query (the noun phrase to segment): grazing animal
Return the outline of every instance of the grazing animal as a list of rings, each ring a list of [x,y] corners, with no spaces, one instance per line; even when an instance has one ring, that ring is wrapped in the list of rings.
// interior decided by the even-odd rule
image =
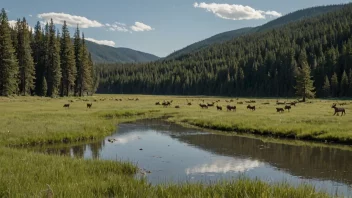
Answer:
[[[291,111],[289,110],[291,110],[291,106],[287,105],[285,106],[285,110]]]
[[[342,106],[347,105],[347,103],[343,102],[345,103],[341,103],[338,105]]]
[[[249,105],[248,104],[247,109],[254,111],[256,110],[256,107],[254,106]]]
[[[216,106],[217,108],[217,110],[222,111],[222,107],[220,106]]]
[[[266,102],[261,104],[265,105],[269,105],[271,103],[268,102]]]
[[[209,107],[213,107],[215,103],[214,102],[210,104],[208,102],[207,106]]]
[[[282,108],[276,108],[276,109],[278,113],[283,113],[284,111],[284,109]]]
[[[205,104],[199,104],[199,106],[203,109],[208,109],[208,106]]]
[[[336,107],[336,104],[333,104],[332,108],[334,108],[335,112],[333,115],[338,115],[340,114],[337,114],[341,112],[341,116],[346,115],[345,109],[344,108],[340,108]]]
[[[190,102],[188,102],[187,105],[190,106],[193,104]]]
[[[230,102],[233,102],[235,100],[231,99]]]
[[[161,104],[165,107],[167,107],[171,105],[172,104],[168,101],[165,102],[165,101]]]
[[[63,107],[65,108],[69,108],[70,106],[70,104],[64,104]]]
[[[174,107],[177,109],[179,109],[181,107],[178,105]]]
[[[236,111],[236,106],[227,105],[227,111],[233,111],[231,110]]]
[[[161,105],[161,103],[160,102],[156,102],[155,105]]]
[[[136,98],[135,101],[139,101],[139,98]]]
[[[71,103],[75,102],[73,100],[69,100],[70,104]]]
[[[90,108],[92,107],[92,103],[87,103],[87,108],[91,109]]]
[[[230,103],[230,101],[226,100],[225,101],[225,102]]]
[[[292,106],[296,106],[296,102],[294,101],[295,102],[291,102],[290,105]]]

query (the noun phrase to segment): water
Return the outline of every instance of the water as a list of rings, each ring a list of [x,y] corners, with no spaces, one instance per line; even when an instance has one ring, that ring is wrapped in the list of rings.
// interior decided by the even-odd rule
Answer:
[[[266,142],[256,138],[213,134],[194,129],[190,129],[158,120],[147,120],[134,123],[120,124],[117,133],[101,141],[73,146],[64,146],[33,148],[35,150],[41,152],[88,158],[131,161],[140,167],[149,181],[154,184],[173,182],[179,183],[184,182],[201,182],[210,183],[220,180],[231,180],[243,176],[260,179],[269,182],[280,182],[285,181],[293,185],[304,183],[311,184],[332,194],[338,193],[347,196],[352,196],[352,151],[344,150],[338,148],[288,145],[288,144]],[[117,141],[110,142],[111,138]]]

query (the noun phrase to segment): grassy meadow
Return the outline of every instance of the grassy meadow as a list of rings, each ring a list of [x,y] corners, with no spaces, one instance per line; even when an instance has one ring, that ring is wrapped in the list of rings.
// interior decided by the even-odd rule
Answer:
[[[51,156],[29,152],[16,147],[23,145],[47,144],[77,142],[85,140],[99,139],[112,133],[118,123],[130,121],[137,119],[165,117],[170,121],[193,126],[230,132],[256,133],[270,136],[323,141],[348,144],[352,143],[352,128],[350,112],[352,105],[350,101],[345,101],[346,116],[332,116],[334,112],[331,106],[333,102],[343,102],[328,100],[311,100],[312,103],[300,103],[289,112],[276,113],[276,100],[270,99],[255,99],[257,111],[250,111],[246,109],[247,104],[237,105],[238,101],[243,102],[250,99],[240,99],[230,103],[224,102],[230,98],[200,97],[154,96],[128,95],[98,95],[93,97],[75,98],[60,98],[18,97],[0,98],[0,197],[148,197],[329,197],[323,193],[316,192],[313,187],[303,185],[297,188],[291,187],[286,184],[270,184],[244,179],[232,182],[221,183],[208,186],[200,184],[168,185],[151,186],[146,181],[134,179],[133,175],[138,171],[134,165],[127,162],[119,162],[92,160],[74,159],[62,156]],[[208,109],[201,109],[198,104],[203,102],[203,98],[205,103],[221,100],[217,104],[223,106],[223,111],[218,111],[215,106]],[[166,108],[154,104],[154,103],[174,100],[171,106]],[[236,105],[237,112],[226,112],[226,104]],[[93,103],[92,109],[87,109],[86,103]],[[70,103],[70,108],[63,108],[65,103]],[[187,105],[187,100],[192,103],[191,107]],[[128,99],[138,99],[138,101]],[[175,108],[178,104],[179,109]]]

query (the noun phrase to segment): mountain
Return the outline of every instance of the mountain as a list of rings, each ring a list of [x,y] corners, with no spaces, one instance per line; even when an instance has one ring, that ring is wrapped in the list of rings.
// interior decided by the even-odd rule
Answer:
[[[134,50],[127,48],[116,48],[104,45],[100,45],[93,42],[89,41],[86,40],[86,44],[88,49],[92,56],[93,61],[99,63],[104,63],[102,62],[109,63],[139,63],[155,61],[159,59],[157,56],[150,54]]]
[[[287,24],[293,22],[320,15],[322,14],[340,9],[345,5],[342,4],[340,5],[334,5],[314,7],[301,10],[291,13],[276,19],[265,24],[264,25],[252,28],[250,27],[240,29],[226,32],[218,34],[207,39],[197,42],[186,47],[171,54],[164,59],[168,60],[176,58],[181,56],[207,47],[213,44],[222,43],[241,36],[252,33],[260,32],[279,27]]]
[[[296,88],[299,87],[297,77],[304,73],[309,73],[313,82],[315,97],[352,97],[352,4],[346,4],[340,9],[313,17],[305,18],[274,29],[247,34],[220,44],[216,44],[171,60],[165,60],[142,64],[121,64],[109,65],[101,67],[101,75],[98,93],[150,94],[173,95],[215,95],[239,97],[293,97],[302,95],[296,92]]]

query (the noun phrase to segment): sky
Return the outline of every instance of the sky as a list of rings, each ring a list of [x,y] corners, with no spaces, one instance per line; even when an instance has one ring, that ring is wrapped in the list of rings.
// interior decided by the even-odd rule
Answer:
[[[125,47],[153,54],[162,57],[193,43],[207,38],[219,33],[246,27],[252,27],[260,25],[281,16],[300,9],[307,8],[315,6],[346,3],[347,0],[237,0],[213,0],[209,1],[181,0],[68,0],[53,1],[32,0],[1,0],[1,6],[8,11],[9,20],[15,20],[19,18],[25,17],[29,25],[33,27],[37,21],[46,22],[52,18],[55,24],[57,29],[61,29],[61,25],[65,20],[70,27],[71,36],[73,36],[74,29],[78,23],[87,40],[115,47]]]

